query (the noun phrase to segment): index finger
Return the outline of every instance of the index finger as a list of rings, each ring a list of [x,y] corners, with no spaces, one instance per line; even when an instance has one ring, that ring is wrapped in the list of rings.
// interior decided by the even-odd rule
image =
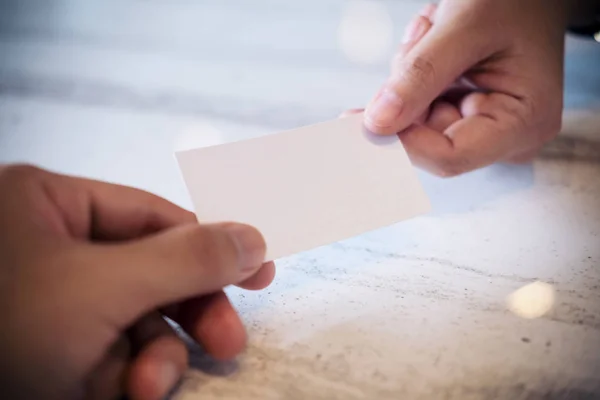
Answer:
[[[77,236],[94,240],[122,241],[141,237],[177,226],[196,222],[196,215],[160,197],[139,189],[93,180],[48,173],[51,178],[46,191],[59,208],[71,231],[77,233]],[[256,275],[238,285],[243,288],[262,289],[270,284],[274,276],[274,265],[270,263],[259,270]]]
[[[196,217],[193,213],[178,206],[163,198],[142,190],[130,187],[81,178],[71,178],[76,186],[87,194],[87,206],[91,215],[90,223],[87,230],[94,239],[125,240],[142,236],[175,226],[196,222]]]

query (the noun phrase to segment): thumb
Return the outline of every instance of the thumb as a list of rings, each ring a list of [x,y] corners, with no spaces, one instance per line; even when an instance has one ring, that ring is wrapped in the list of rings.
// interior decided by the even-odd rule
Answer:
[[[105,301],[110,302],[108,310],[115,310],[117,319],[121,324],[126,325],[154,309],[200,295],[213,293],[228,285],[238,283],[250,277],[258,271],[265,260],[266,248],[262,235],[253,227],[234,223],[209,225],[190,224],[174,228],[148,238],[122,245],[116,245],[101,249],[98,259],[103,265],[98,268],[94,286],[99,287],[98,279],[106,281],[108,285],[103,285],[110,292],[104,294]]]
[[[401,48],[398,55],[394,58],[391,76],[365,110],[365,125],[370,131],[381,134],[394,134],[407,128],[424,112],[435,99],[463,73],[483,58],[483,47],[478,39],[472,39],[473,35],[455,21],[444,22],[436,22],[426,34],[406,52]],[[424,25],[427,21],[422,18],[417,20]],[[418,27],[412,27],[416,31],[423,30]]]

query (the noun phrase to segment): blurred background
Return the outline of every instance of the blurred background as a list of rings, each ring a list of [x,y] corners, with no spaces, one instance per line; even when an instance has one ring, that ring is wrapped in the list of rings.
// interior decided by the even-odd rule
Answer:
[[[162,195],[184,206],[189,206],[172,151],[260,135],[335,118],[343,109],[364,106],[387,76],[389,60],[400,41],[405,24],[425,3],[417,0],[373,1],[317,0],[196,0],[93,1],[79,0],[0,0],[0,162],[28,161],[62,172],[84,175],[140,187]],[[600,105],[600,46],[591,41],[568,40],[566,105],[571,108],[590,108],[590,104]]]

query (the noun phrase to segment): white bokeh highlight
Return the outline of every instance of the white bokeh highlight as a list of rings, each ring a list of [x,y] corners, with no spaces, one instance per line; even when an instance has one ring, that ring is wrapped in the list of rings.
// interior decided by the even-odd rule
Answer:
[[[393,22],[386,6],[382,2],[378,1],[355,0],[348,3],[344,10],[338,32],[338,41],[341,50],[350,61],[360,64],[375,64],[386,61],[389,57],[390,50],[393,44]]]
[[[509,295],[507,299],[507,306],[510,311],[521,318],[530,319],[540,318],[551,310],[555,302],[555,291],[553,286],[547,283],[537,281],[526,285],[520,288]]]

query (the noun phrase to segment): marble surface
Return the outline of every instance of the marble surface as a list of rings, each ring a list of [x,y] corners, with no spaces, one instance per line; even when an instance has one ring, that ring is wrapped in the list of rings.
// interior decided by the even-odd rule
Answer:
[[[435,209],[430,215],[278,261],[278,278],[268,290],[255,293],[232,289],[228,292],[247,325],[250,341],[247,351],[233,363],[216,363],[194,348],[190,372],[173,398],[179,400],[210,399],[600,399],[600,77],[600,45],[569,39],[566,72],[567,91],[564,130],[532,164],[520,166],[497,165],[447,181],[420,174]],[[175,149],[250,137],[333,118],[344,108],[363,105],[386,75],[387,61],[406,21],[420,6],[420,1],[390,1],[361,3],[338,0],[315,0],[300,2],[224,0],[204,1],[85,2],[74,0],[0,0],[0,162],[28,161],[62,172],[89,176],[144,188],[189,208],[190,204],[171,152]],[[552,293],[546,314],[526,320],[506,307],[510,294],[534,282],[544,282]],[[357,39],[352,27],[371,28],[376,21],[378,28],[355,48],[347,43]]]

